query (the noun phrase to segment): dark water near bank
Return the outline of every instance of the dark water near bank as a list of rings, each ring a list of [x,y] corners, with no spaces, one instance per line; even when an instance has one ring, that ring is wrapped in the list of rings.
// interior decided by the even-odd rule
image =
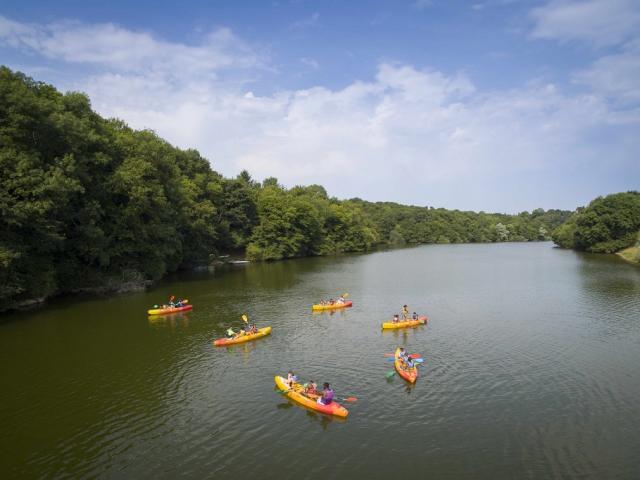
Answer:
[[[150,292],[95,300],[59,301],[40,311],[5,316],[0,328],[0,473],[2,478],[230,478],[382,478],[392,476],[441,479],[640,478],[640,269],[611,257],[582,255],[552,248],[550,244],[428,246],[357,256],[309,259],[230,268],[226,271],[179,276]],[[273,391],[273,376],[292,368],[304,379],[333,382],[339,396],[357,395],[346,422],[302,410]],[[261,326],[272,325],[272,336],[232,348],[214,348],[210,343],[245,312]],[[401,344],[427,359],[416,385],[411,387],[398,377],[384,378],[393,366],[382,356]],[[430,317],[430,325],[407,331],[381,332],[379,324],[405,304]],[[188,296],[195,307],[191,313],[150,320],[144,310],[172,293]],[[332,315],[310,313],[311,301],[348,291],[355,307]]]

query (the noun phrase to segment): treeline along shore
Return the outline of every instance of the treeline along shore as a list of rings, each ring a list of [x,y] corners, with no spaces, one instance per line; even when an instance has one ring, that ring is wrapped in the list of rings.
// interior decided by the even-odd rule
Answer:
[[[87,96],[78,92],[60,93],[54,87],[0,66],[0,310],[36,303],[57,294],[87,291],[113,291],[141,288],[173,271],[209,264],[212,258],[224,252],[243,251],[250,260],[271,260],[348,252],[366,252],[378,247],[408,244],[525,241],[549,240],[553,231],[577,214],[566,211],[539,209],[514,215],[468,212],[381,202],[373,203],[358,199],[342,200],[329,197],[323,187],[317,185],[283,188],[274,177],[258,183],[245,170],[235,178],[224,178],[195,150],[178,150],[151,131],[135,131],[120,120],[103,118],[93,111]]]

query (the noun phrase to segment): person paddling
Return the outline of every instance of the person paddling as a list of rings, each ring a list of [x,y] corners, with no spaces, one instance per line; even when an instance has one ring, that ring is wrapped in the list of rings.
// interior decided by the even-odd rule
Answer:
[[[328,405],[332,403],[334,396],[334,392],[331,388],[329,383],[325,382],[323,385],[322,395],[318,398],[317,403],[324,405]]]
[[[406,304],[405,304],[402,309],[402,316],[404,320],[407,320],[409,316],[409,310]]]

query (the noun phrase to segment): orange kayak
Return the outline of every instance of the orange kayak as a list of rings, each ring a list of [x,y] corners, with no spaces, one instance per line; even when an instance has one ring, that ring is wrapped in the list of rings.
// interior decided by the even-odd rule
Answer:
[[[328,406],[317,402],[316,398],[311,398],[303,394],[304,388],[300,383],[294,383],[291,389],[286,382],[286,378],[279,376],[275,376],[275,385],[282,391],[286,391],[285,395],[292,400],[306,407],[319,412],[344,418],[348,415],[348,411],[343,406],[333,400]]]
[[[258,333],[249,334],[245,334],[239,337],[231,338],[223,338],[215,340],[213,343],[216,346],[224,346],[234,344],[242,343],[254,340],[265,336],[271,333],[271,326],[258,329]]]
[[[400,376],[406,380],[411,383],[415,383],[417,379],[418,375],[418,370],[415,366],[410,368],[406,367],[403,361],[399,359],[400,348],[398,348],[395,353],[395,357],[394,364],[396,370]]]
[[[412,327],[420,325],[427,323],[428,319],[426,316],[422,316],[415,320],[410,320],[395,322],[384,322],[382,325],[382,329],[397,329],[401,328]]]

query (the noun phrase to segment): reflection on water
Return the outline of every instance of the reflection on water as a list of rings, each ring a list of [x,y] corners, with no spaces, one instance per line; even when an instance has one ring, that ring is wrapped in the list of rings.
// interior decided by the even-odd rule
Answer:
[[[552,248],[549,244],[428,246],[363,255],[246,265],[173,276],[149,292],[107,298],[63,299],[42,310],[12,314],[0,327],[1,421],[4,441],[0,454],[3,478],[66,477],[169,478],[282,477],[282,462],[287,461],[287,476],[306,478],[349,478],[426,475],[441,479],[548,478],[635,478],[640,470],[640,374],[640,269],[611,257],[579,254]],[[292,369],[303,379],[331,382],[338,398],[357,396],[346,422],[306,409],[274,392],[273,376]],[[397,376],[384,378],[394,365],[383,358],[401,345],[426,358],[414,386]],[[271,335],[252,342],[215,348],[211,341],[224,336],[228,326],[241,327],[243,313],[260,326],[273,326]],[[380,325],[404,304],[429,316],[428,326],[382,332]],[[189,296],[193,311],[147,318],[147,307],[176,292]],[[313,313],[310,305],[318,299],[334,297],[348,291],[353,308]]]

